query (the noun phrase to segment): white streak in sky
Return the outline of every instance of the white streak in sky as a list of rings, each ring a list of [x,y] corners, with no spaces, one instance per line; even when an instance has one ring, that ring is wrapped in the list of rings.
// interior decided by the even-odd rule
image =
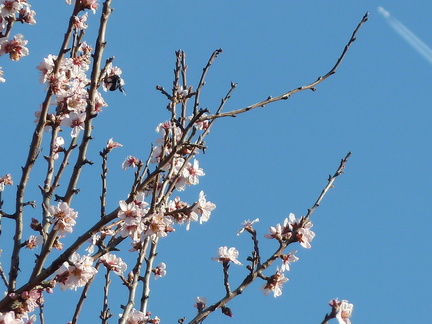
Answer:
[[[430,63],[432,64],[432,49],[414,34],[398,20],[392,16],[391,16],[389,12],[382,7],[378,7],[377,9],[379,13],[383,16],[393,30],[397,33],[410,45],[421,55]]]

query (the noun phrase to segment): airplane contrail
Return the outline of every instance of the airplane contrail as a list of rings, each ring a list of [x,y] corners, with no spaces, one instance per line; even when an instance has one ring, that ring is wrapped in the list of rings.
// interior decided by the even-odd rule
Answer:
[[[414,34],[398,20],[392,16],[391,16],[389,12],[382,7],[378,7],[377,9],[379,13],[383,16],[393,30],[398,34],[421,55],[432,65],[432,49]]]

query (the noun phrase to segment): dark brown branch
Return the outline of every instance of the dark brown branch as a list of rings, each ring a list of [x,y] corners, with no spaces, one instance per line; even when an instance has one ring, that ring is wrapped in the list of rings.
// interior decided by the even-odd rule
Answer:
[[[317,78],[317,80],[307,85],[296,88],[289,91],[276,97],[268,97],[267,99],[246,107],[234,110],[229,112],[210,115],[201,117],[200,121],[223,117],[233,117],[240,114],[256,108],[263,107],[268,104],[282,100],[288,99],[294,94],[306,90],[315,90],[315,87],[322,82],[332,75],[335,74],[339,66],[346,55],[349,48],[356,39],[356,35],[360,28],[368,19],[368,13],[366,13],[352,34],[350,39],[344,49],[341,55],[332,69],[323,76]]]
[[[199,108],[199,102],[201,90],[205,83],[204,81],[208,72],[209,69],[213,62],[216,58],[222,51],[222,49],[219,49],[214,51],[203,70],[198,86],[196,90],[195,100],[194,104],[194,108],[193,110],[195,115]]]

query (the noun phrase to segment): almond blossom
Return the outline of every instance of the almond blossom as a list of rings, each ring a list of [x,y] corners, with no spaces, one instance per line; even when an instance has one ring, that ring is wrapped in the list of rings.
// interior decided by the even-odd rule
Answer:
[[[186,178],[186,183],[189,185],[195,185],[199,183],[199,176],[204,176],[205,174],[203,171],[203,169],[199,168],[199,164],[198,160],[195,159],[193,163],[194,164],[189,163],[189,162],[184,170],[183,175],[184,178]]]
[[[43,242],[43,237],[40,235],[36,236],[34,235],[30,235],[29,239],[25,242],[25,247],[28,249],[33,249],[42,244]]]
[[[189,204],[185,203],[186,202],[181,201],[179,197],[177,197],[173,200],[169,201],[167,213],[170,215],[176,224],[182,224],[180,225],[186,224],[186,230],[190,230],[190,223],[198,221],[198,214],[191,210]]]
[[[311,229],[313,225],[310,220],[303,221],[302,219],[298,220],[296,219],[294,214],[290,213],[288,218],[285,219],[284,224],[284,231],[289,231],[296,232],[296,240],[305,248],[312,248],[310,243],[315,236],[315,233]]]
[[[343,300],[339,301],[337,298],[330,301],[329,304],[332,308],[336,310],[336,314],[335,318],[337,319],[339,324],[351,324],[350,318],[352,315],[353,308],[353,304],[349,303],[347,300]]]
[[[279,257],[283,260],[282,261],[281,271],[289,271],[290,269],[290,263],[298,261],[299,258],[293,254],[297,253],[297,250],[294,250],[287,254],[283,254]]]
[[[75,219],[78,217],[78,212],[74,211],[73,209],[69,207],[68,203],[64,202],[59,202],[57,207],[52,205],[48,209],[48,214],[52,217],[52,221],[50,221],[54,224],[54,230],[58,231],[60,237],[64,237],[67,233],[72,233],[73,227],[76,223]]]
[[[19,1],[13,0],[4,0],[2,6],[0,6],[1,10],[0,11],[0,15],[3,17],[12,17],[16,15],[23,6],[23,3]]]
[[[139,324],[148,323],[149,317],[150,316],[148,316],[142,312],[135,309],[132,309],[126,321],[126,324]],[[120,317],[122,316],[121,314]]]
[[[213,203],[209,201],[207,201],[205,195],[203,191],[200,191],[199,195],[199,199],[198,201],[194,206],[192,210],[195,213],[200,217],[200,224],[209,220],[211,213],[216,207],[217,206]]]
[[[242,265],[242,263],[241,262],[237,260],[239,254],[238,250],[234,247],[228,248],[227,246],[223,246],[218,249],[218,256],[216,257],[212,257],[212,260],[227,264],[230,262],[232,262],[238,265]]]
[[[0,192],[4,191],[5,187],[5,185],[13,185],[13,181],[11,176],[10,174],[6,174],[4,177],[0,177]]]
[[[25,323],[20,319],[16,319],[15,317],[15,313],[12,311],[10,311],[6,313],[0,313],[0,323],[9,324],[21,324]]]
[[[152,269],[153,274],[154,272],[155,278],[156,279],[158,279],[160,277],[164,277],[166,274],[167,273],[166,268],[166,264],[163,262],[161,262],[156,268]]]
[[[78,253],[74,252],[68,261],[63,263],[62,267],[57,271],[57,275],[55,279],[58,283],[61,289],[61,290],[72,289],[76,290],[79,287],[83,286],[97,273],[97,269],[93,267],[93,258],[87,255],[81,257]]]
[[[275,227],[271,226],[269,230],[270,232],[269,234],[265,234],[264,237],[268,239],[273,239],[275,238],[279,240],[282,238],[282,228],[281,224],[278,223]]]
[[[122,169],[125,170],[129,168],[130,167],[134,168],[139,164],[140,160],[137,158],[133,156],[128,156],[122,164]]]
[[[249,221],[251,220],[246,220],[242,223],[242,227],[237,233],[237,235],[239,235],[245,231],[251,232],[253,230],[253,226],[252,225],[257,222],[259,222],[259,218],[254,219],[256,220]]]
[[[146,218],[145,225],[146,223],[146,228],[144,232],[145,236],[158,237],[165,237],[171,232],[175,229],[171,226],[173,222],[172,218],[164,215],[163,211],[159,211],[159,212],[152,214],[150,217]]]
[[[80,113],[75,112],[71,112],[71,113],[66,115],[64,119],[62,120],[61,125],[72,128],[71,133],[71,137],[74,138],[78,136],[81,130],[84,130],[84,123],[86,119],[86,113],[84,112],[78,112]]]
[[[110,270],[119,275],[123,274],[123,272],[127,270],[127,265],[121,258],[116,256],[116,255],[109,253],[107,253],[100,258],[100,261],[106,266],[108,270]]]
[[[86,11],[86,13],[81,16],[82,17],[74,16],[74,27],[78,30],[83,30],[87,29],[88,25],[87,26],[86,22],[87,24],[88,14]]]
[[[36,14],[37,13],[33,10],[30,10],[30,6],[27,3],[27,6],[19,10],[19,16],[20,20],[24,23],[28,23],[28,24],[32,25],[36,24],[36,21],[34,17]]]
[[[115,148],[118,148],[123,146],[123,145],[117,142],[113,141],[113,138],[110,138],[107,143],[106,147],[109,151]]]
[[[281,294],[282,296],[282,285],[289,280],[289,279],[285,277],[283,272],[281,270],[277,269],[276,273],[270,277],[268,278],[267,283],[264,284],[261,288],[261,290],[263,290],[265,295],[267,295],[271,292],[273,292],[275,298],[280,296]]]
[[[29,50],[25,46],[28,42],[29,41],[23,39],[23,35],[21,34],[17,34],[11,40],[5,39],[0,41],[0,56],[4,54],[9,54],[10,59],[14,61],[18,61],[21,57],[26,56],[29,54]]]

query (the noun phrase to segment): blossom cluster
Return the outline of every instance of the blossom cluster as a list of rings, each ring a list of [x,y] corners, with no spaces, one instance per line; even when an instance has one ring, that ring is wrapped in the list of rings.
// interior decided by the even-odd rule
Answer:
[[[279,257],[282,261],[282,266],[276,269],[276,273],[266,279],[266,283],[261,288],[266,296],[272,291],[275,297],[279,297],[282,293],[282,285],[290,279],[285,277],[284,272],[290,270],[290,263],[298,261],[299,258],[296,256],[297,250],[293,250],[287,254],[280,254]],[[291,213],[287,219],[285,219],[283,226],[278,224],[274,227],[270,227],[270,234],[266,234],[265,237],[269,239],[275,238],[279,240],[286,240],[292,237],[292,232],[296,230],[300,230],[301,226],[300,227],[301,221],[296,221],[294,214]],[[243,221],[242,228],[238,231],[237,236],[246,231],[255,236],[255,231],[253,228],[253,224],[259,222],[259,218],[252,220]],[[310,230],[305,235],[310,241],[315,234],[309,228],[313,226],[308,220],[303,226]],[[302,240],[298,239],[299,242],[305,244],[306,238]],[[303,230],[301,233],[296,235],[304,235]]]
[[[288,240],[293,240],[293,242],[298,242],[305,248],[310,248],[311,244],[310,243],[315,236],[315,233],[311,229],[313,225],[310,220],[305,220],[304,218],[296,219],[294,214],[290,213],[288,218],[285,219],[283,225],[279,224],[279,223],[275,226],[270,227],[270,233],[264,236],[269,239]]]
[[[52,288],[54,288],[47,283],[43,286],[37,286],[29,291],[24,291],[21,293],[10,293],[9,296],[13,301],[13,310],[5,313],[0,313],[0,323],[11,324],[31,324],[36,322],[36,315],[29,316],[29,313],[33,312],[35,309],[44,303],[43,292],[51,293],[53,292]]]
[[[151,163],[162,164],[161,166],[162,170],[168,172],[167,176],[175,182],[175,186],[178,191],[184,191],[187,185],[195,185],[199,183],[199,177],[205,175],[204,171],[199,165],[199,161],[195,158],[193,162],[189,162],[185,157],[191,154],[195,154],[197,150],[192,150],[190,147],[184,146],[179,150],[174,146],[180,142],[183,136],[182,128],[170,121],[165,122],[161,123],[156,127],[156,131],[161,136],[156,140],[156,144],[153,149],[150,161]],[[164,158],[172,154],[174,149],[177,150],[174,155],[169,161],[164,161]]]
[[[117,216],[121,220],[120,224],[119,233],[122,237],[131,237],[133,241],[133,246],[139,246],[139,244],[144,238],[149,236],[154,237],[164,237],[174,230],[173,224],[186,224],[186,228],[189,230],[190,222],[195,221],[205,222],[209,220],[212,211],[216,206],[211,202],[206,200],[203,190],[201,191],[197,202],[192,205],[183,202],[177,197],[173,200],[168,202],[167,206],[156,211],[150,212],[149,205],[145,200],[146,194],[141,192],[134,201],[128,203],[122,199],[119,203],[120,209]]]
[[[68,261],[64,262],[61,268],[57,272],[57,274],[55,278],[55,282],[59,284],[61,290],[72,289],[76,290],[77,288],[82,287],[97,273],[97,269],[93,265],[93,258],[88,255],[81,256],[76,252],[71,255]]]
[[[35,16],[36,15],[35,11],[31,9],[31,5],[25,0],[4,0],[0,2],[0,56],[3,55],[8,54],[10,59],[17,62],[20,58],[29,54],[29,50],[26,46],[28,41],[24,39],[23,34],[18,34],[10,39],[6,37],[10,32],[12,25],[16,22],[26,23],[32,25],[36,23]],[[4,77],[2,68],[0,66],[0,82],[4,82],[6,81]]]

